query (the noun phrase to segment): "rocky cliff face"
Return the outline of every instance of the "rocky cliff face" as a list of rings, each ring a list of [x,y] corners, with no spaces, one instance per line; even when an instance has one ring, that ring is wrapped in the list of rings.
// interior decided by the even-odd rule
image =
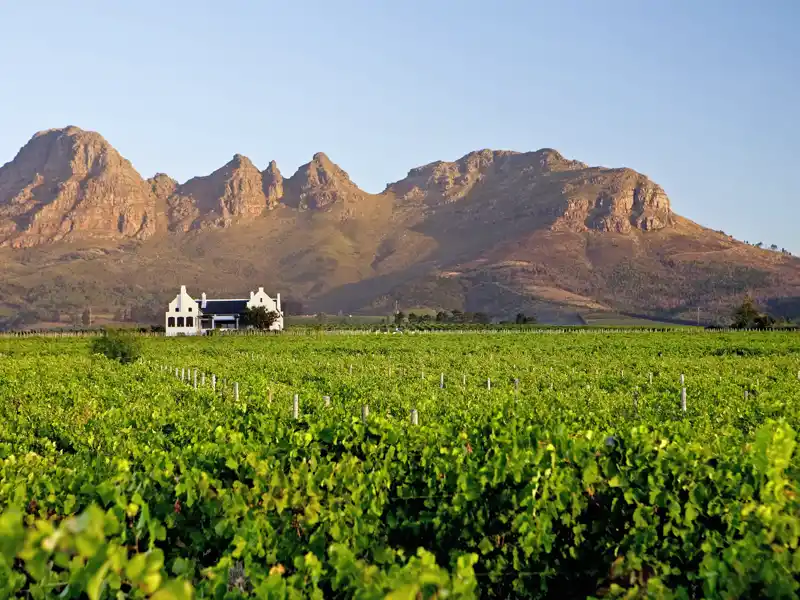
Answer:
[[[261,173],[248,158],[237,154],[227,164],[208,175],[194,178],[182,184],[161,173],[146,181],[100,135],[71,127],[38,133],[0,173],[0,245],[30,246],[57,241],[90,238],[127,238],[144,239],[167,229],[174,231],[228,227],[237,222],[254,221],[281,203],[300,211],[328,211],[337,203],[352,208],[369,196],[352,182],[347,173],[321,152],[285,181],[274,161]],[[663,190],[648,178],[628,169],[595,168],[566,159],[552,148],[525,153],[485,150],[473,152],[454,162],[436,162],[410,170],[406,178],[388,186],[383,195],[405,209],[417,205],[437,210],[450,206],[462,207],[450,216],[488,222],[498,219],[526,219],[530,227],[573,231],[644,232],[667,228],[672,222],[669,200]]]
[[[361,190],[350,180],[349,176],[345,171],[335,164],[323,153],[318,153],[313,156],[312,161],[300,167],[296,173],[285,182],[285,203],[300,210],[319,210],[328,208],[335,203],[353,201],[363,197],[367,194]]]
[[[549,226],[552,230],[627,232],[634,230],[649,231],[665,228],[672,222],[669,200],[661,187],[651,181],[645,176],[628,169],[593,168],[581,162],[568,160],[552,148],[529,153],[484,150],[471,153],[455,162],[437,162],[411,170],[406,178],[386,188],[401,202],[422,203],[432,206],[448,204],[464,200],[476,200],[494,208],[515,205],[530,215],[536,215],[550,222]],[[481,210],[479,205],[473,212]]]
[[[69,127],[64,129],[46,131],[36,134],[11,162],[0,168],[0,245],[25,247],[62,240],[95,239],[148,238],[156,232],[154,197],[147,185],[133,167],[98,134]]]

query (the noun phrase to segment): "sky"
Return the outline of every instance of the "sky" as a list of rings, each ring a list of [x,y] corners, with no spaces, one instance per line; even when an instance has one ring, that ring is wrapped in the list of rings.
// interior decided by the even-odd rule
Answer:
[[[473,150],[487,148],[526,151],[551,146],[569,158],[595,165],[634,168],[663,186],[677,213],[743,240],[776,244],[800,255],[800,208],[796,182],[800,153],[800,0],[496,0],[204,1],[0,0],[0,163],[9,161],[37,130],[74,125],[99,132],[146,177],[162,171],[181,181],[211,172],[240,152],[262,169],[274,158],[286,177],[322,150],[364,189],[376,193],[414,167],[436,160],[454,160]]]

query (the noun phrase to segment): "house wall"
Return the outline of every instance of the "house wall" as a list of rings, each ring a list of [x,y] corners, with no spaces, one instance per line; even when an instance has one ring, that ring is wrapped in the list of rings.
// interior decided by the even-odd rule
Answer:
[[[165,326],[166,336],[187,335],[198,335],[200,332],[200,321],[199,323],[200,312],[198,303],[186,292],[186,286],[181,286],[180,293],[169,303],[167,311],[165,315]],[[183,326],[178,325],[183,322]]]
[[[261,306],[265,307],[267,311],[276,311],[280,316],[270,328],[270,330],[283,330],[284,323],[280,300],[280,294],[277,294],[275,300],[266,294],[263,287],[259,287],[257,292],[250,292],[250,299],[247,304],[248,308],[253,308]]]

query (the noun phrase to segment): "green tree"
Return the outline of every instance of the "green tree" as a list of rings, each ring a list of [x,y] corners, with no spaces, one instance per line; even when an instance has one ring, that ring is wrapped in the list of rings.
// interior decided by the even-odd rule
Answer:
[[[399,325],[403,323],[404,322],[406,317],[404,313],[402,311],[398,311],[395,316],[395,324]]]
[[[741,306],[738,307],[734,313],[732,327],[740,329],[747,328],[767,328],[773,326],[776,321],[771,315],[759,311],[755,303],[751,297],[747,296],[744,300]]]
[[[112,360],[117,360],[123,364],[127,364],[137,361],[141,354],[141,346],[139,338],[130,333],[119,330],[108,329],[101,336],[93,339],[91,346],[91,353],[103,355]]]
[[[263,306],[257,307],[249,307],[241,314],[241,322],[247,327],[263,330],[267,330],[271,328],[274,323],[279,319],[280,315],[275,311],[269,311]]]

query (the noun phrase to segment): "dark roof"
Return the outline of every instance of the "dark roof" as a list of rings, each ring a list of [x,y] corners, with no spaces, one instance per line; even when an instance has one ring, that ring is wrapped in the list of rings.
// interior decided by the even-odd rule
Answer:
[[[220,300],[207,299],[205,309],[200,298],[195,300],[199,303],[201,314],[230,315],[240,314],[244,312],[247,306],[248,300],[244,299]]]

